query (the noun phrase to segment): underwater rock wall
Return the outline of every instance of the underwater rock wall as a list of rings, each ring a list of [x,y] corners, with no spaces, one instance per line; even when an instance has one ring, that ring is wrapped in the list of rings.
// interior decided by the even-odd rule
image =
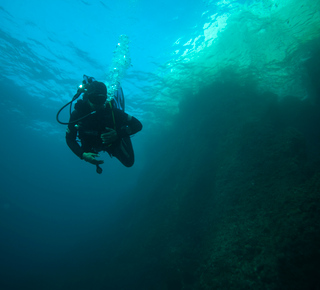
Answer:
[[[123,223],[121,242],[117,244],[112,261],[112,269],[108,269],[105,281],[113,289],[316,289],[319,285],[320,238],[319,227],[320,155],[319,111],[313,103],[289,97],[279,102],[274,94],[260,94],[252,88],[233,83],[216,83],[200,92],[193,100],[182,103],[174,126],[167,132],[158,131],[159,137],[154,143],[154,158],[150,157],[150,167],[145,172],[133,200],[129,201]]]

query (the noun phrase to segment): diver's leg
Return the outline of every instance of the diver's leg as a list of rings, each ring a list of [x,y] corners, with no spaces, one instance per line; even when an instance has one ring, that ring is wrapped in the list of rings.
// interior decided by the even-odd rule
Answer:
[[[132,143],[130,137],[123,137],[121,141],[119,145],[119,146],[116,147],[112,154],[114,156],[125,166],[127,167],[131,167],[134,163],[134,153]]]

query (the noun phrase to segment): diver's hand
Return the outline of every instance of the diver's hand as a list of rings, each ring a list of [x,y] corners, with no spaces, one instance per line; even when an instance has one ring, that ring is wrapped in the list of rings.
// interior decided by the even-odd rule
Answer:
[[[87,153],[86,152],[84,153],[83,153],[82,157],[85,161],[90,163],[94,165],[102,164],[105,162],[102,160],[98,160],[94,158],[99,157],[99,154],[93,153],[89,153],[91,152]]]
[[[117,133],[114,129],[106,127],[107,128],[105,128],[107,132],[102,134],[101,135],[102,142],[103,144],[107,144],[107,145],[112,143],[118,139],[118,137]]]

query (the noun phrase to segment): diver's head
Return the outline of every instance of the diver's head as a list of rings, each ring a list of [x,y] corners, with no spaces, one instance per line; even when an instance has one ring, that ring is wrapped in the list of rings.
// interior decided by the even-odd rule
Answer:
[[[106,85],[102,82],[100,82],[94,81],[87,86],[87,90],[84,97],[87,98],[90,106],[93,111],[101,109],[105,107],[105,103],[107,98],[107,90]]]

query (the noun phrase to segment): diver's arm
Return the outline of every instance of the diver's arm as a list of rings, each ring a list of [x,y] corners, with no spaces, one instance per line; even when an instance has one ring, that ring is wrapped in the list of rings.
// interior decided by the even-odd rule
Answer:
[[[81,159],[83,159],[83,155],[84,151],[76,140],[77,134],[77,129],[75,128],[75,124],[69,124],[66,131],[66,142],[68,146],[72,151],[75,155],[76,155]],[[70,118],[70,122],[74,120],[76,120],[77,117],[75,116],[76,114],[77,113],[73,112]]]
[[[84,159],[83,158],[84,149],[83,151],[80,146],[74,137],[73,139],[70,133],[68,133],[68,129],[67,128],[66,138],[66,142],[68,146],[72,151],[75,155],[77,155],[80,159]]]
[[[124,113],[122,125],[117,131],[118,136],[121,138],[135,134],[140,131],[142,130],[142,125],[140,121],[134,117],[125,113]]]
[[[113,112],[115,112],[116,122],[120,126],[115,126],[118,128],[116,130],[107,127],[104,129],[108,132],[101,134],[101,137],[103,144],[111,144],[115,141],[122,138],[127,137],[134,134],[138,132],[142,129],[142,125],[141,122],[134,117],[127,114],[117,109]]]

